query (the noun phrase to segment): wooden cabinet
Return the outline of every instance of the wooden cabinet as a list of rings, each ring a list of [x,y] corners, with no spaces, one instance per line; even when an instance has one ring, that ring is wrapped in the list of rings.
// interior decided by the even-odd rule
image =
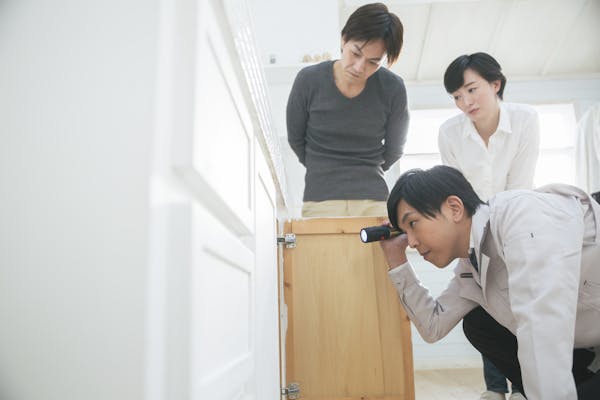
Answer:
[[[403,400],[414,399],[414,386],[410,323],[387,276],[387,268],[379,243],[364,244],[360,241],[359,232],[362,227],[381,224],[381,218],[331,218],[298,220],[285,223],[284,233],[294,233],[296,237],[296,248],[284,248],[284,297],[288,310],[288,325],[286,337],[286,382],[300,384],[301,399],[338,400]]]

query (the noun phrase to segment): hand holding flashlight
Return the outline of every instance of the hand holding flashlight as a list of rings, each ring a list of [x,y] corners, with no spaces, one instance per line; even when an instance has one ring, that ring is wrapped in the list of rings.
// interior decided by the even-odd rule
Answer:
[[[380,226],[373,226],[360,229],[360,237],[362,242],[366,243],[383,240],[400,235],[403,232],[387,226],[382,225]]]
[[[361,241],[365,243],[379,241],[388,265],[388,271],[407,262],[407,258],[405,253],[408,242],[406,235],[403,235],[399,240],[385,240],[399,236],[405,233],[392,227],[384,225],[379,226],[372,226],[361,229],[360,234]]]

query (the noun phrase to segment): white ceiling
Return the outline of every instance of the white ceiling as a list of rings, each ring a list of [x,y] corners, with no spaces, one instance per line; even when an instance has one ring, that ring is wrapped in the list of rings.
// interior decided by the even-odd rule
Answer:
[[[391,68],[408,82],[439,82],[448,64],[459,55],[482,51],[489,53],[495,57],[503,67],[503,71],[511,80],[568,77],[596,77],[600,75],[600,0],[486,0],[458,1],[396,0],[385,2],[393,13],[398,15],[404,26],[404,44],[399,61]],[[357,7],[370,1],[339,0],[339,20],[342,25]]]

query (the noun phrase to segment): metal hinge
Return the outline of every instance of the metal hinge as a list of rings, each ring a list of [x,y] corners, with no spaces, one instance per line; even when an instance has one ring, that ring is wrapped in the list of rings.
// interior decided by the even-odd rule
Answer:
[[[295,400],[300,398],[300,387],[298,383],[291,383],[286,386],[287,387],[281,389],[281,395],[283,396],[287,396],[288,400]]]
[[[294,233],[288,233],[283,237],[278,237],[277,239],[277,243],[285,243],[285,247],[288,248],[295,248],[296,246],[296,237]]]

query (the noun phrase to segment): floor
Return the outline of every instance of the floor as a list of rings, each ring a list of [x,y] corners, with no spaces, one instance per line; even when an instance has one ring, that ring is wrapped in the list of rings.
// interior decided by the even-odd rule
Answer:
[[[419,370],[415,371],[415,388],[416,400],[478,400],[480,395],[484,390],[484,383],[481,369],[451,369],[429,370]]]

